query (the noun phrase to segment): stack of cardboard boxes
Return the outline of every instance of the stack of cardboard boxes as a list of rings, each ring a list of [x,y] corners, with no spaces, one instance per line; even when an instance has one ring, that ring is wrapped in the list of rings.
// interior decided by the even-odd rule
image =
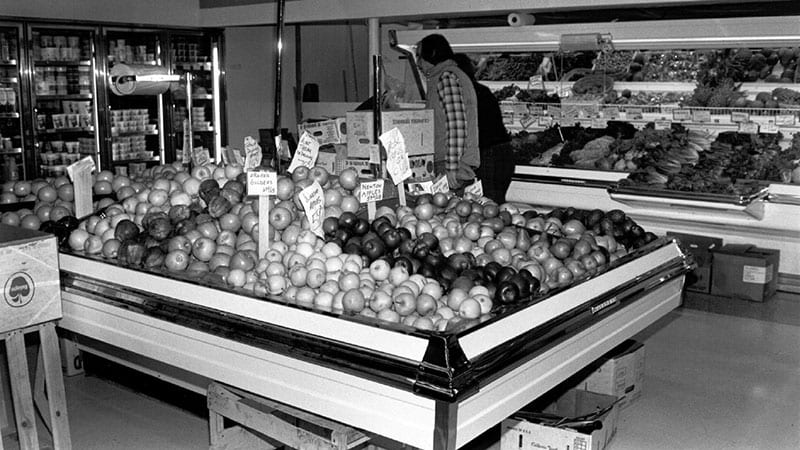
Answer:
[[[322,166],[332,173],[338,173],[347,168],[355,168],[363,178],[370,178],[373,174],[370,167],[371,152],[374,159],[378,147],[373,144],[374,132],[373,112],[368,111],[347,112],[346,118],[339,118],[318,122],[309,122],[298,125],[299,134],[307,132],[316,138],[321,146],[317,164]],[[412,172],[411,181],[427,181],[433,179],[433,162],[434,136],[433,113],[430,109],[402,109],[381,112],[381,134],[397,127],[403,136]]]

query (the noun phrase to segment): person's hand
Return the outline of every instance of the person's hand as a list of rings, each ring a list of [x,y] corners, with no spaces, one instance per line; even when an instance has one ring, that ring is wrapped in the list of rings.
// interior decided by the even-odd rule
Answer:
[[[456,189],[460,187],[460,184],[456,176],[456,171],[449,171],[446,173],[447,181],[448,179],[448,184],[451,190]]]

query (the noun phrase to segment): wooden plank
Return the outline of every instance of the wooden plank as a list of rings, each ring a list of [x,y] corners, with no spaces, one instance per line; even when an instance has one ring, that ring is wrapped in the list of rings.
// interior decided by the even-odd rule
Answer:
[[[66,403],[66,397],[61,368],[58,342],[54,321],[43,325],[40,331],[41,349],[42,349],[47,393],[50,408],[50,420],[54,446],[56,450],[71,450],[71,440]]]
[[[223,430],[217,442],[211,445],[210,450],[247,450],[252,449],[271,450],[276,448],[239,425]]]
[[[218,447],[221,443],[224,430],[224,417],[212,410],[209,410],[209,421],[210,445],[212,449]]]
[[[8,360],[11,389],[20,446],[20,450],[39,450],[39,443],[35,420],[35,415],[26,355],[25,351],[24,334],[18,331],[9,333],[5,340]]]

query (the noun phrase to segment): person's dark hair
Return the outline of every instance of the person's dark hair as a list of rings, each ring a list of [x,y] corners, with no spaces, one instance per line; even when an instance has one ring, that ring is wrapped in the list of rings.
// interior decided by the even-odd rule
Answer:
[[[420,40],[417,46],[417,56],[422,59],[434,65],[438,64],[449,59],[452,59],[453,53],[451,46],[445,37],[439,34],[431,34]]]
[[[471,58],[467,54],[461,53],[455,53],[452,58],[460,70],[461,69],[468,76],[472,79],[476,78],[475,77],[475,67]]]

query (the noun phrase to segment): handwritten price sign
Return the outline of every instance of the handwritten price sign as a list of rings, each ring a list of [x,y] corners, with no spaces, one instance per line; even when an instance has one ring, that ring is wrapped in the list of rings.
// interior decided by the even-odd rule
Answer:
[[[387,168],[395,185],[399,184],[412,175],[405,144],[402,134],[397,127],[379,136],[379,138],[387,152]]]
[[[262,149],[255,139],[250,136],[244,138],[245,155],[244,170],[247,171],[253,170],[261,165],[262,157]]]
[[[324,237],[322,226],[324,206],[324,193],[322,187],[315,180],[311,185],[299,192],[300,200],[310,224],[311,229],[318,237]]]
[[[318,141],[312,136],[308,132],[304,132],[300,139],[299,143],[289,167],[288,171],[293,172],[297,167],[304,166],[309,168],[313,168],[317,159],[320,145]]]
[[[442,176],[433,183],[431,187],[431,193],[435,194],[436,193],[445,193],[450,191],[450,188],[448,180],[446,176]]]
[[[359,189],[359,201],[362,203],[376,202],[383,199],[384,185],[384,179],[371,182],[361,182]]]
[[[247,173],[247,196],[254,196],[277,195],[277,175],[275,172],[259,171],[251,171]]]

